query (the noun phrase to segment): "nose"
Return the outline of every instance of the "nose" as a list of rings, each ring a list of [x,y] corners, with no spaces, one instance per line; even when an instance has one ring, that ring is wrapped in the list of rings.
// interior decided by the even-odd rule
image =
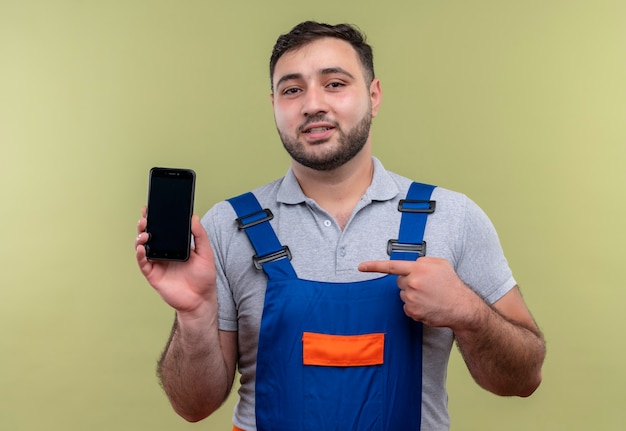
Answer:
[[[323,89],[309,87],[304,96],[302,106],[302,114],[307,117],[321,113],[327,113],[329,108]]]

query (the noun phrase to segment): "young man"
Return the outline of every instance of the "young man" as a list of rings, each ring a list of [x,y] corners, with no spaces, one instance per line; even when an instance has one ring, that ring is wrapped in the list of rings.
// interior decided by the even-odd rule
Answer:
[[[241,374],[240,397],[233,416],[234,430],[414,429],[445,430],[449,428],[445,382],[449,352],[455,338],[472,375],[479,385],[499,395],[530,396],[540,383],[545,349],[543,338],[521,296],[503,254],[496,234],[486,215],[462,194],[413,182],[388,171],[372,155],[370,125],[379,110],[382,94],[380,84],[374,73],[371,49],[359,32],[351,26],[303,22],[277,40],[270,62],[271,97],[278,133],[293,162],[285,177],[247,194],[215,205],[201,221],[195,215],[191,224],[196,245],[188,262],[181,263],[148,262],[144,253],[146,217],[140,219],[136,244],[138,266],[148,281],[177,313],[173,329],[158,367],[162,383],[175,410],[189,421],[199,421],[214,412],[229,395],[237,366]]]

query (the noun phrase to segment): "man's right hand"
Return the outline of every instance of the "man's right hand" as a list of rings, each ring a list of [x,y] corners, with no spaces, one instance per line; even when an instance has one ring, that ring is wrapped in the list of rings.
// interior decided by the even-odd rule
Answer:
[[[140,270],[151,286],[159,293],[163,300],[180,313],[193,315],[207,305],[216,306],[216,276],[213,253],[209,241],[208,236],[197,215],[193,215],[191,228],[194,239],[194,245],[191,250],[189,259],[185,262],[148,260],[146,256],[145,245],[150,235],[145,231],[147,222],[146,215],[146,208],[144,207],[137,227],[138,235],[135,241],[136,257]]]

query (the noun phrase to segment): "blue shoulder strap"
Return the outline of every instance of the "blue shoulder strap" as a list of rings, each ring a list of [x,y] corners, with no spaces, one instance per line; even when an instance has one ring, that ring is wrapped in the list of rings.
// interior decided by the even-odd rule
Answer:
[[[428,215],[435,211],[436,202],[430,199],[432,192],[436,186],[414,182],[410,187],[405,198],[399,202],[398,209],[402,214],[398,240],[389,240],[387,250],[392,260],[404,260],[413,261],[426,254],[426,243],[423,239]]]
[[[253,257],[254,266],[258,269],[263,270],[270,279],[297,278],[296,274],[290,262],[291,255],[288,247],[281,244],[269,222],[274,217],[270,209],[263,209],[254,195],[250,192],[228,200],[239,217],[236,220],[239,229],[245,231],[256,253]]]

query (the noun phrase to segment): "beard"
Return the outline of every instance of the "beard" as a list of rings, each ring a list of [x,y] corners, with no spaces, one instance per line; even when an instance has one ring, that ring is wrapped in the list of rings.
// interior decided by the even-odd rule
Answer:
[[[329,171],[340,167],[352,159],[359,153],[366,143],[369,136],[371,124],[371,112],[369,109],[359,123],[346,133],[337,124],[333,122],[334,126],[338,132],[338,146],[319,153],[308,152],[304,143],[297,140],[278,130],[279,135],[284,147],[292,158],[297,162],[305,166],[318,171]],[[326,121],[322,115],[318,115],[308,118],[307,121],[299,130],[303,130],[307,124],[319,121]],[[325,141],[312,142],[313,145],[319,144],[323,144]]]

